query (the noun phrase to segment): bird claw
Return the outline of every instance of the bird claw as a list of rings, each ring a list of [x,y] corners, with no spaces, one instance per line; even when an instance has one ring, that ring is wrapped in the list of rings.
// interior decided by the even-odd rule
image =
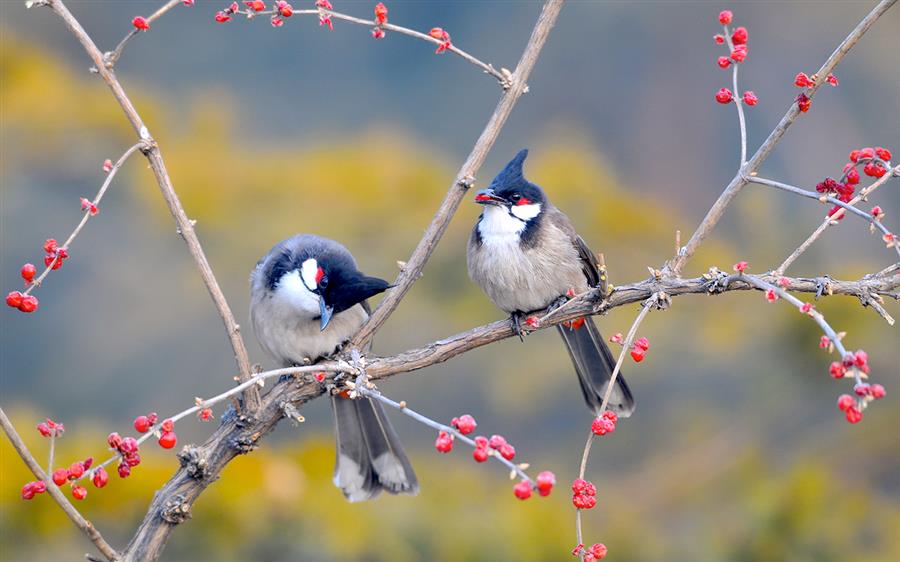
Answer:
[[[826,276],[815,278],[816,286],[816,294],[815,299],[818,300],[823,294],[828,295],[832,295],[832,285],[830,276],[824,275]]]
[[[525,333],[522,327],[522,320],[526,314],[517,311],[512,313],[510,317],[514,334],[524,343],[524,337]]]

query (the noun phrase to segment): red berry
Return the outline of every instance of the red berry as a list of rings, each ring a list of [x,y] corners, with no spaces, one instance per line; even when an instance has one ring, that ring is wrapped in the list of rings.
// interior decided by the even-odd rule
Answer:
[[[147,416],[142,415],[135,418],[133,424],[134,428],[137,432],[141,433],[145,433],[149,430],[152,425]]]
[[[284,21],[281,17],[277,16],[273,16],[270,21],[270,22],[273,27],[282,27],[284,23]]]
[[[717,63],[719,67],[725,69],[727,68],[731,65],[731,61],[729,57],[724,56],[720,56],[717,60]]]
[[[443,453],[447,453],[451,451],[453,446],[453,436],[447,432],[441,431],[438,437],[435,442],[435,447],[437,451]]]
[[[886,161],[890,161],[892,157],[890,150],[882,147],[875,147],[874,150],[875,154],[881,159]]]
[[[884,386],[880,384],[872,384],[870,387],[870,394],[873,399],[880,399],[886,397],[886,390]]]
[[[83,476],[84,472],[84,466],[79,462],[75,462],[70,465],[68,469],[69,478],[73,480],[77,479]]]
[[[261,12],[261,11],[265,10],[265,3],[261,0],[249,0],[243,2],[247,7],[257,12]]]
[[[117,471],[120,478],[127,478],[131,473],[131,467],[127,463],[123,461],[124,462],[120,462],[117,468]]]
[[[226,13],[222,11],[220,11],[216,13],[214,20],[219,23],[223,23],[227,22],[231,20],[231,16]]]
[[[35,494],[40,494],[46,491],[47,486],[45,482],[40,480],[30,483],[32,484],[32,488]]]
[[[486,448],[490,445],[488,439],[482,436],[476,436],[474,439],[477,448]]]
[[[21,494],[22,499],[27,500],[32,500],[36,492],[34,486],[34,482],[29,482],[22,487]]]
[[[811,105],[811,101],[806,94],[802,93],[797,96],[795,100],[797,104],[800,111],[804,113],[810,109]]]
[[[383,3],[379,2],[374,8],[374,12],[376,21],[379,25],[384,25],[387,21],[388,10]]]
[[[748,262],[744,261],[740,261],[733,265],[734,272],[735,271],[739,273],[743,273],[748,267]]]
[[[503,445],[507,443],[504,437],[500,435],[491,435],[489,442],[489,446],[493,449],[499,449]]]
[[[83,500],[87,495],[87,490],[84,486],[72,486],[72,495],[74,499],[79,500]]]
[[[589,553],[594,559],[599,560],[605,558],[608,552],[607,548],[604,544],[600,543],[596,543],[589,548]]]
[[[862,383],[854,386],[854,392],[858,397],[864,397],[870,394],[870,385],[866,383]]]
[[[871,177],[879,178],[885,175],[887,171],[880,162],[875,162],[871,161],[866,163],[863,170],[865,174]]]
[[[109,480],[109,475],[103,467],[99,467],[93,474],[92,481],[95,487],[102,488],[106,486]]]
[[[765,294],[766,300],[771,303],[771,302],[775,302],[779,297],[775,291],[774,289],[767,289],[766,293]]]
[[[209,421],[212,417],[212,408],[202,408],[198,413],[198,418],[202,421]]]
[[[743,100],[746,105],[751,106],[755,106],[758,102],[758,98],[753,91],[745,91],[743,95]]]
[[[467,435],[473,432],[477,425],[476,420],[470,415],[466,414],[457,418],[453,418],[451,425],[457,429],[462,435]]]
[[[834,378],[837,379],[843,378],[846,372],[846,370],[842,363],[836,361],[831,363],[829,370],[830,375]]]
[[[93,457],[88,457],[81,463],[84,469],[87,470],[92,466],[93,462]]]
[[[850,407],[852,408],[847,409],[845,413],[846,420],[850,423],[853,424],[859,423],[862,419],[862,412],[855,407]]]
[[[439,27],[435,27],[430,30],[429,33],[430,36],[435,39],[442,40],[446,34],[446,33],[443,29]]]
[[[160,446],[166,449],[170,449],[174,447],[177,442],[177,438],[176,434],[172,431],[165,431],[160,437],[158,441]]]
[[[637,347],[633,347],[630,353],[633,360],[638,363],[644,360],[645,354],[644,350]]]
[[[744,45],[736,45],[734,49],[730,52],[730,58],[736,62],[744,62],[748,55],[748,48]]]
[[[280,15],[286,18],[293,16],[293,8],[290,4],[283,0],[279,0],[276,4],[276,7]]]
[[[725,43],[725,37],[722,35],[718,34],[714,36],[714,40],[716,44],[721,45]]]
[[[158,420],[158,416],[156,412],[152,412],[147,414],[148,419],[151,424],[155,424]]]
[[[858,170],[854,167],[848,171],[846,176],[846,180],[848,184],[854,185],[858,184],[860,180],[860,176]]]
[[[140,453],[134,452],[124,455],[124,462],[130,467],[135,467],[139,465],[141,461]]]
[[[32,281],[36,273],[36,267],[31,263],[27,263],[22,266],[20,273],[23,279],[28,283]]]
[[[48,437],[51,435],[51,431],[49,427],[46,423],[42,422],[37,425],[37,429],[40,434],[44,437]]]
[[[26,313],[31,313],[38,309],[39,305],[38,299],[32,295],[24,295],[18,307],[19,310]]]
[[[55,253],[58,247],[58,243],[55,239],[49,238],[51,239],[46,239],[42,249],[47,253]]]
[[[480,463],[488,460],[489,454],[488,449],[481,447],[476,447],[473,452],[473,457],[475,461]]]
[[[826,80],[831,86],[836,87],[839,85],[839,81],[835,75],[831,73],[827,75]]]
[[[865,351],[860,349],[855,354],[854,360],[854,364],[858,367],[863,368],[867,366],[868,355]]]
[[[823,334],[820,338],[819,347],[823,349],[828,348],[830,344],[830,340],[828,336],[824,335]]]
[[[813,305],[810,303],[804,303],[800,308],[800,309],[802,313],[809,314],[813,308]]]
[[[734,45],[745,45],[748,40],[748,30],[744,27],[737,27],[732,36],[732,41]]]
[[[143,31],[148,30],[150,27],[149,23],[144,17],[138,16],[132,20],[132,25],[137,29]]]
[[[856,405],[856,400],[851,396],[847,394],[843,394],[838,398],[837,405],[840,411],[844,411],[845,412]]]
[[[719,23],[723,25],[727,25],[731,23],[733,19],[733,14],[730,10],[725,10],[719,13]]]
[[[795,78],[794,85],[798,87],[805,88],[814,84],[810,79],[809,76],[802,72],[799,72]]]
[[[11,291],[6,297],[6,304],[11,307],[16,308],[20,308],[24,295],[19,291]]]
[[[122,439],[120,444],[118,448],[120,452],[126,455],[138,452],[139,446],[137,440],[131,437],[127,437]]]
[[[614,432],[616,427],[614,423],[607,419],[600,417],[598,417],[593,420],[591,427],[592,432],[596,435],[601,436]]]
[[[556,479],[554,473],[550,471],[544,471],[539,473],[536,479],[536,486],[540,495],[543,497],[548,495],[551,493],[552,489],[556,482]]]
[[[118,450],[121,445],[123,441],[121,437],[117,432],[112,432],[114,433],[110,433],[107,439],[107,442],[110,448],[116,449]]]
[[[113,166],[113,162],[109,159],[105,159],[102,165],[102,168],[103,172],[108,173],[112,170]]]
[[[504,443],[499,449],[500,454],[505,460],[511,461],[515,457],[516,453],[515,449],[510,443]]]
[[[572,499],[573,505],[578,509],[590,509],[595,507],[597,501],[595,497],[587,495],[574,495]]]
[[[373,38],[377,39],[381,39],[385,37],[385,32],[382,28],[378,27],[374,28],[373,27],[372,34]]]
[[[167,419],[161,423],[161,430],[164,432],[172,432],[174,428],[174,423],[171,419]]]
[[[731,91],[726,88],[722,88],[716,93],[715,98],[717,102],[722,104],[726,104],[732,101],[733,95]]]
[[[876,154],[874,149],[870,147],[866,147],[859,150],[859,159],[869,159],[873,158]]]
[[[610,337],[609,340],[612,343],[622,344],[624,340],[624,336],[620,333],[616,333],[616,334]]]
[[[318,372],[314,374],[314,377],[317,382],[324,382],[326,378],[326,374],[323,372]]]
[[[514,493],[517,498],[521,500],[525,500],[531,497],[532,493],[532,488],[531,483],[527,480],[522,480],[514,486]]]
[[[61,486],[68,480],[69,474],[68,470],[64,468],[60,468],[53,472],[52,477],[53,482],[58,486]]]
[[[646,351],[648,350],[650,346],[648,338],[644,337],[641,337],[634,341],[634,346]]]

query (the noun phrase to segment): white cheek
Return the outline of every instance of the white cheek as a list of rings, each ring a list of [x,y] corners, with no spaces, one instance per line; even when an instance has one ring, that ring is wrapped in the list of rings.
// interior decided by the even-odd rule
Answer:
[[[485,209],[483,217],[478,226],[479,232],[484,240],[489,240],[493,238],[514,236],[522,232],[525,228],[525,223],[510,215],[504,207],[494,206],[490,206]]]
[[[304,283],[302,279],[299,271],[295,270],[283,276],[279,282],[275,290],[275,297],[279,302],[311,317],[320,315],[319,296],[311,292]]]
[[[310,291],[314,290],[318,284],[316,279],[318,271],[318,265],[315,259],[310,258],[302,263],[300,273],[302,280]]]
[[[516,205],[511,208],[511,212],[517,217],[523,221],[527,221],[532,219],[541,213],[541,204],[529,204],[527,205]]]

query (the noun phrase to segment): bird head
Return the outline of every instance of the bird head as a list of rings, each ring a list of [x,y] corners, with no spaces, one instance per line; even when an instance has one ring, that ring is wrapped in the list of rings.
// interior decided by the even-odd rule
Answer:
[[[523,149],[515,156],[493,180],[488,188],[476,193],[475,202],[482,205],[501,208],[520,221],[526,222],[538,216],[542,211],[546,198],[541,188],[524,178],[522,166],[528,154],[528,149]]]
[[[357,269],[351,258],[341,255],[310,255],[306,252],[295,253],[285,250],[273,265],[269,274],[269,283],[274,293],[281,296],[297,311],[311,318],[319,318],[322,332],[326,329],[334,314],[342,312],[389,288],[390,284],[382,279],[366,276]]]

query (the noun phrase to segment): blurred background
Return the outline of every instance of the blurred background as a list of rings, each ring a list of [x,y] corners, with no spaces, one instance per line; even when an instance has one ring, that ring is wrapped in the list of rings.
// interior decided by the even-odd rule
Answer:
[[[239,321],[247,323],[249,269],[276,241],[300,231],[341,239],[370,274],[393,279],[397,260],[406,260],[501,95],[496,82],[459,58],[397,33],[375,42],[366,28],[337,21],[331,33],[306,16],[274,30],[265,19],[215,24],[211,17],[228,3],[200,1],[192,8],[178,6],[129,45],[116,71],[160,144],[173,180]],[[614,561],[900,560],[900,411],[890,397],[850,427],[834,406],[848,386],[830,379],[816,326],[788,306],[767,306],[760,293],[717,296],[680,296],[670,311],[650,315],[639,332],[652,342],[646,361],[624,368],[639,403],[636,415],[595,446],[587,476],[598,485],[599,506],[585,515],[585,541],[607,543]],[[794,74],[814,71],[875,2],[571,2],[565,7],[521,99],[477,180],[482,187],[520,147],[532,148],[526,171],[573,220],[590,245],[605,253],[614,284],[639,280],[673,254],[675,230],[688,236],[737,168],[739,141],[735,111],[712,100],[731,75],[715,66],[718,10],[729,7],[750,33],[750,55],[740,79],[761,101],[748,111],[750,150],[755,150],[795,97]],[[565,484],[574,478],[590,422],[563,348],[550,331],[480,349],[436,367],[384,381],[383,391],[439,420],[471,412],[485,433],[503,433],[536,470],[553,470],[561,481],[553,496],[518,502],[501,467],[475,464],[464,446],[445,456],[434,452],[432,431],[393,415],[420,477],[422,494],[349,506],[329,481],[333,460],[330,412],[324,400],[307,405],[299,429],[284,423],[259,451],[235,461],[194,506],[194,518],[176,531],[164,560],[561,560],[575,546],[574,515]],[[0,389],[3,404],[41,460],[47,445],[32,428],[47,415],[67,424],[57,464],[105,454],[105,434],[129,431],[134,416],[148,412],[173,413],[229,387],[235,368],[222,326],[142,157],[129,160],[64,264],[38,292],[42,308],[32,315],[0,311]],[[0,2],[0,279],[5,292],[20,287],[20,264],[41,261],[44,238],[64,239],[80,218],[78,197],[96,194],[104,158],[118,158],[135,136],[78,44],[48,10],[26,10],[21,0]],[[765,164],[762,175],[809,188],[840,171],[851,148],[879,145],[900,151],[899,8],[881,19],[838,69],[839,88],[825,88]],[[465,241],[480,209],[465,202],[421,279],[376,339],[376,352],[389,355],[502,317],[465,275]],[[775,267],[820,223],[824,207],[749,185],[687,270],[692,275],[744,259],[758,272]],[[389,21],[417,29],[446,28],[455,44],[497,67],[514,68],[540,10],[540,2],[390,1]],[[0,559],[13,561],[74,560],[93,549],[46,496],[24,503],[18,493],[30,476],[5,439],[0,439]],[[132,477],[91,493],[78,507],[119,547],[127,541],[158,486],[176,469],[177,459],[153,446]],[[788,273],[853,279],[892,264],[892,255],[861,221],[849,219],[827,233]],[[900,385],[897,332],[852,299],[830,298],[816,304],[854,347],[868,350],[875,376],[892,394]],[[68,5],[104,51],[113,48],[137,14],[150,15],[162,2],[68,1]],[[606,335],[627,329],[639,308],[629,305],[597,320]],[[900,186],[895,181],[872,198],[888,211],[888,225],[900,219]],[[213,427],[188,419],[177,428],[181,443],[204,440]],[[370,18],[374,2],[341,1],[335,9]],[[247,329],[252,361],[271,367]]]

